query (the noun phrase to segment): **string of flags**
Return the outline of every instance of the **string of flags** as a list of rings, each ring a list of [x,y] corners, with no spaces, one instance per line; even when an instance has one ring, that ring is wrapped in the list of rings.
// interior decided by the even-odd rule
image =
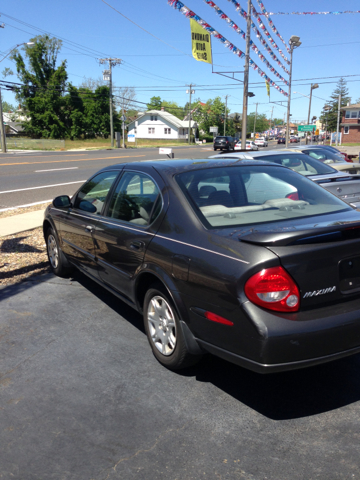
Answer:
[[[230,27],[231,27],[245,39],[246,33],[240,28],[211,0],[204,0],[206,4],[210,6],[215,9],[216,13],[224,20],[228,23]],[[286,80],[277,72],[260,51],[258,47],[256,46],[252,40],[250,40],[250,45],[253,50],[266,65],[269,69],[272,72],[288,86],[288,81]],[[276,56],[268,46],[269,50],[268,51],[271,57],[284,69],[287,74],[289,74],[288,70],[287,70]]]
[[[243,52],[234,45],[197,15],[182,3],[178,0],[168,0],[168,4],[181,13],[187,17],[193,19],[207,31],[221,42],[224,46],[228,48],[235,54],[240,58],[245,58],[245,53]],[[285,96],[289,94],[282,89],[267,75],[259,68],[253,60],[249,59],[249,65],[263,78],[273,87]]]
[[[275,42],[272,38],[270,34],[266,28],[261,18],[253,5],[252,6],[252,12],[255,18],[258,23],[259,28],[264,32],[265,36],[275,44]],[[289,48],[285,45],[287,50],[290,54],[290,52]]]
[[[290,65],[290,62],[284,54],[283,52],[272,38],[268,31],[264,32],[273,48],[275,48],[288,65]],[[260,32],[253,21],[251,21],[251,27],[259,40],[267,49],[270,48],[265,41],[262,36]],[[227,0],[230,2],[234,4],[239,14],[246,20],[247,18],[247,13],[236,0]],[[260,19],[259,19],[261,24],[262,23]],[[264,25],[264,29],[265,31],[265,27]]]
[[[278,15],[330,15],[351,14],[359,14],[360,10],[358,11],[338,11],[318,12],[269,12],[259,13],[259,15],[271,16]]]
[[[288,52],[290,53],[290,51],[286,43],[283,38],[278,31],[275,26],[271,19],[271,18],[268,17],[268,13],[265,8],[264,5],[261,0],[257,0],[257,2],[260,8],[262,13],[261,14],[259,13],[258,15],[265,15],[265,16],[270,27],[273,32],[275,33],[285,46]]]

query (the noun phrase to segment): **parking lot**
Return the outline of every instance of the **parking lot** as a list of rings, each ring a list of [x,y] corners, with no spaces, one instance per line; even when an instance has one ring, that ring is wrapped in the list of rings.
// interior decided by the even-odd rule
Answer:
[[[19,284],[1,288],[2,312],[0,324],[1,373],[0,377],[1,421],[0,479],[186,479],[349,479],[360,478],[359,440],[360,422],[360,355],[314,368],[286,373],[261,376],[211,356],[205,357],[199,365],[178,373],[168,371],[157,363],[150,350],[139,315],[97,285],[80,274],[71,279],[61,279],[49,274]]]

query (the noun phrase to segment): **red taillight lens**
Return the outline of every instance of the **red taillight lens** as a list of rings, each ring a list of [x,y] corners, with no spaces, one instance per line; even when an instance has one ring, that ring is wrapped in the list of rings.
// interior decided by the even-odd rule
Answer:
[[[245,294],[253,303],[267,309],[285,312],[294,312],[298,310],[300,305],[300,294],[297,286],[286,270],[279,266],[262,270],[251,277],[245,284]]]
[[[299,200],[299,196],[297,192],[296,192],[286,195],[286,198],[288,198],[295,201],[298,200]]]

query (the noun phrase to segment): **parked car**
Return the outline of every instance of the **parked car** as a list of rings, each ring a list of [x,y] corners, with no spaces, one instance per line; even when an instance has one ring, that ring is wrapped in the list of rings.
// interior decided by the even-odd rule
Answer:
[[[334,168],[343,172],[351,174],[355,174],[360,173],[360,163],[352,163],[346,162],[342,155],[335,154],[327,149],[321,148],[321,146],[315,147],[307,145],[309,146],[297,147],[293,148],[298,148],[301,152],[306,154],[324,163],[329,164]]]
[[[304,146],[301,148],[319,148],[323,149],[328,150],[334,154],[340,157],[340,158],[344,158],[347,162],[351,163],[353,162],[348,156],[346,152],[341,152],[337,149],[334,147],[327,145],[312,145],[310,146]]]
[[[299,143],[300,141],[300,137],[293,135],[291,135],[290,138],[290,143]]]
[[[244,154],[238,153],[231,153],[221,157],[230,159],[247,160],[252,159],[270,162],[285,166],[309,178],[334,194],[343,200],[354,208],[360,208],[360,175],[349,175],[346,173],[338,171],[331,166],[309,156],[304,154],[297,149],[288,148],[290,149],[272,150],[260,152],[251,152]],[[219,155],[215,155],[209,158],[218,159]]]
[[[268,145],[268,143],[266,139],[264,138],[266,137],[260,137],[254,140],[255,145],[260,146],[267,147]]]
[[[219,149],[222,150],[227,150],[227,151],[236,149],[235,148],[235,144],[237,143],[237,140],[230,136],[217,136],[214,141],[214,149],[215,151]]]
[[[277,143],[280,144],[286,144],[286,138],[284,137],[279,137]]]
[[[252,141],[246,140],[246,150],[252,150],[256,151],[259,150],[258,146]],[[241,150],[242,148],[242,143],[240,139],[235,145],[235,151],[237,150]]]
[[[360,352],[360,213],[310,180],[288,168],[273,163],[248,160],[240,162],[235,159],[136,162],[105,167],[93,176],[70,198],[65,195],[55,198],[45,212],[43,227],[52,272],[61,276],[68,275],[76,267],[143,315],[145,331],[154,357],[167,368],[176,370],[196,362],[204,352],[209,352],[257,372],[275,372],[315,365]]]

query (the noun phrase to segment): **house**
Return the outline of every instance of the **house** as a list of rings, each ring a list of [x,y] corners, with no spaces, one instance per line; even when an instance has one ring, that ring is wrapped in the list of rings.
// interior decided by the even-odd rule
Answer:
[[[189,121],[181,120],[175,116],[165,111],[164,107],[161,107],[161,110],[151,110],[144,113],[135,120],[129,123],[128,128],[128,135],[135,135],[139,139],[188,139]],[[191,129],[193,130],[197,128],[197,123],[193,120],[191,120]]]
[[[21,126],[21,122],[26,121],[28,117],[21,115],[21,111],[19,110],[16,112],[11,112],[3,113],[3,119],[5,131],[6,136],[7,135],[16,135],[20,134],[23,130],[23,127]]]
[[[340,124],[343,142],[360,142],[360,103],[357,104],[349,105],[342,107],[342,121]]]

